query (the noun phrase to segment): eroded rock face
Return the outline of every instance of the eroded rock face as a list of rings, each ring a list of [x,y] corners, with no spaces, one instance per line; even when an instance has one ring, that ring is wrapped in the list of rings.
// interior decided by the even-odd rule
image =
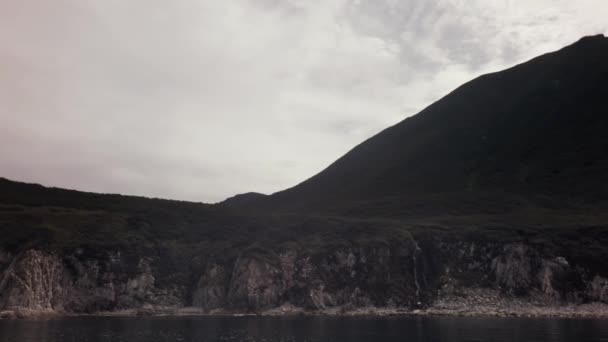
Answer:
[[[608,303],[608,279],[600,276],[596,275],[593,279],[588,285],[588,292],[590,300],[599,302]]]
[[[321,310],[336,307],[345,308],[368,307],[426,307],[442,296],[457,296],[461,293],[475,293],[476,289],[487,289],[508,297],[532,298],[557,303],[608,302],[608,278],[588,272],[582,265],[572,265],[565,257],[546,255],[524,243],[505,244],[431,240],[413,240],[390,245],[344,247],[310,254],[293,248],[263,255],[243,255],[231,260],[207,260],[203,267],[176,278],[180,281],[160,282],[159,257],[141,256],[125,257],[119,250],[85,258],[80,250],[63,256],[38,250],[29,250],[16,255],[0,251],[0,310],[19,308],[74,312],[88,312],[135,308],[180,307],[195,306],[205,311],[224,310],[243,312],[257,312],[286,305],[312,310]]]
[[[281,251],[274,256],[256,257],[240,257],[233,262],[221,265],[212,262],[198,280],[193,293],[193,304],[207,310],[222,308],[238,310],[258,311],[279,306],[287,303],[303,308],[315,310],[338,306],[360,307],[367,306],[413,306],[420,305],[428,299],[431,287],[428,279],[435,277],[428,268],[425,255],[416,243],[409,243],[393,248],[387,246],[342,248],[334,250],[327,254],[316,254],[312,255],[292,250]]]
[[[227,297],[228,308],[237,309],[245,308],[251,311],[275,307],[281,304],[282,297],[285,291],[285,284],[282,270],[279,265],[272,264],[268,261],[265,261],[254,258],[242,257],[237,260],[234,266]]]
[[[503,289],[508,292],[516,294],[522,294],[532,287],[534,276],[540,266],[536,262],[541,260],[535,256],[533,252],[524,245],[518,244],[516,245],[507,245],[503,247],[503,253],[492,260],[492,270],[497,284]]]
[[[193,297],[192,306],[200,307],[206,311],[223,308],[226,302],[227,286],[229,279],[224,267],[214,262],[209,264],[199,279],[193,291]]]
[[[66,256],[62,259],[58,255],[38,250],[29,250],[21,254],[14,256],[11,262],[0,275],[0,307],[7,309],[19,308],[37,310],[79,312],[90,312],[128,308],[136,308],[144,304],[165,305],[174,305],[181,304],[183,294],[177,293],[174,288],[157,288],[154,283],[154,277],[147,258],[142,258],[134,272],[125,272],[122,266],[123,260],[118,253],[110,253],[103,258],[82,260],[78,258],[78,251],[73,255]]]
[[[56,307],[60,308],[63,302],[62,299],[68,290],[64,281],[65,277],[63,265],[60,259],[55,256],[48,255],[42,252],[34,250],[29,250],[18,258],[13,259],[7,269],[5,269],[0,279],[0,306],[4,308],[23,307],[44,310],[51,310]]]

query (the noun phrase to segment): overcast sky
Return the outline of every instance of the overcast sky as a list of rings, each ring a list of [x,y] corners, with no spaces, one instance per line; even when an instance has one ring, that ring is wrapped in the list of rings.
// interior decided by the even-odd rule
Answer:
[[[251,191],[270,193],[293,186],[323,169],[359,142],[417,112],[461,84],[485,72],[496,71],[576,41],[584,35],[608,32],[608,0],[265,0],[0,0],[0,177],[88,191],[121,193],[209,202],[216,202],[234,194]]]

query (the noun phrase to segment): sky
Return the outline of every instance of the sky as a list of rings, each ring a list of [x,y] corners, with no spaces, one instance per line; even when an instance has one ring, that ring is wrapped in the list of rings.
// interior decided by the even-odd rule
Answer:
[[[356,145],[385,128],[415,114],[466,81],[485,73],[500,70],[572,43],[586,35],[608,33],[608,0],[199,0],[0,0],[0,177],[86,191],[138,195],[213,203],[243,192],[271,193],[293,186],[320,171]]]

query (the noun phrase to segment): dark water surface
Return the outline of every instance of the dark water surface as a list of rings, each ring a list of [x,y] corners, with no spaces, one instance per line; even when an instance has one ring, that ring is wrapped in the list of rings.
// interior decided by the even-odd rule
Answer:
[[[125,317],[74,317],[30,321],[12,320],[0,321],[0,342],[81,342],[122,341],[126,342],[207,341],[245,341],[268,342],[291,341],[336,341],[340,342],[385,341],[488,341],[494,342],[557,341],[579,342],[598,341],[608,341],[608,320],[521,319],[434,317],[366,318],[304,317],[159,317],[146,318]]]

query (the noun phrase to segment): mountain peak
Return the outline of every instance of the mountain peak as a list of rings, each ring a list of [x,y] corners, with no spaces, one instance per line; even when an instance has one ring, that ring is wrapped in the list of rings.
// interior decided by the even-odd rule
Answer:
[[[600,33],[600,34],[586,36],[581,38],[579,41],[592,40],[597,40],[606,38],[604,34]]]
[[[579,45],[587,45],[600,44],[604,44],[608,43],[608,38],[603,34],[599,34],[595,35],[592,35],[583,37],[580,39],[574,44],[572,44],[576,46]]]
[[[266,203],[273,207],[304,207],[327,208],[382,200],[399,206],[427,203],[427,207],[438,208],[437,201],[452,206],[463,198],[490,193],[495,199],[508,192],[520,197],[547,197],[575,198],[584,202],[608,199],[608,122],[606,98],[608,91],[608,39],[601,34],[583,38],[569,47],[540,57],[506,70],[472,80],[417,114],[383,131],[357,146],[322,172],[294,187],[270,196]]]
[[[233,207],[237,207],[249,204],[261,199],[262,199],[268,196],[262,193],[252,192],[246,192],[248,193],[238,194],[228,198],[223,201],[218,203],[218,205],[225,206]]]

